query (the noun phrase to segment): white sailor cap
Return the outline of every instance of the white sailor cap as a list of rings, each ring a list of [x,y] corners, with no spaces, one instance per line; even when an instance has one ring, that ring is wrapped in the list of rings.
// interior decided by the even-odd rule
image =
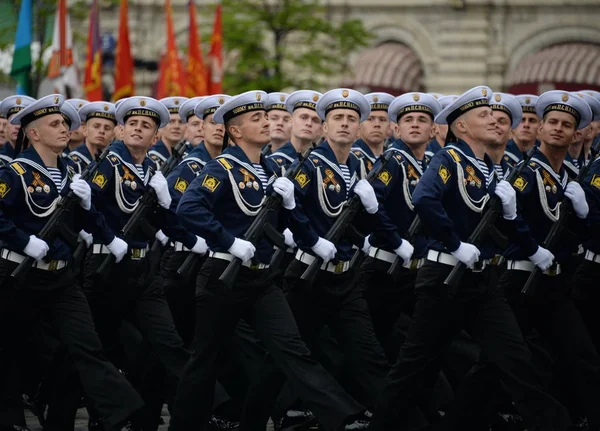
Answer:
[[[70,98],[72,99],[66,99],[65,102],[72,106],[77,111],[90,102],[84,99],[74,98]]]
[[[195,115],[199,118],[204,120],[207,116],[216,112],[218,108],[225,104],[229,100],[233,98],[229,95],[223,94],[218,94],[206,97],[196,105],[195,110]]]
[[[222,124],[227,122],[233,118],[248,112],[257,111],[265,111],[265,106],[264,104],[267,96],[266,92],[258,90],[251,90],[238,95],[228,100],[216,110],[213,116],[213,121]]]
[[[573,116],[576,121],[577,129],[583,129],[591,122],[592,116],[592,111],[589,105],[583,98],[563,90],[551,90],[540,95],[536,103],[536,112],[538,117],[543,118],[550,112],[555,111],[565,112]]]
[[[587,90],[580,90],[579,92],[588,94],[589,95],[593,97],[600,102],[600,92],[593,90],[585,89]]]
[[[189,99],[185,97],[174,96],[176,97],[170,97],[164,98],[159,100],[168,110],[170,114],[179,114],[179,109],[182,104]]]
[[[92,118],[97,118],[109,120],[116,124],[117,122],[115,113],[116,113],[115,105],[109,102],[101,101],[96,102],[91,102],[81,108],[78,112],[81,122],[85,122]]]
[[[507,114],[511,121],[511,128],[514,129],[521,123],[523,112],[520,104],[514,96],[509,94],[503,93],[493,93],[493,97],[490,106],[493,111],[499,111],[503,112]]]
[[[78,129],[81,125],[81,121],[79,116],[78,111],[74,106],[69,103],[65,102],[60,107],[60,111],[70,131]]]
[[[433,96],[426,93],[413,92],[409,93],[406,93],[395,98],[390,105],[388,111],[390,121],[396,123],[405,114],[417,112],[428,114],[432,119],[440,112],[442,108],[438,100]]]
[[[286,107],[288,112],[293,113],[294,110],[300,108],[305,108],[316,111],[317,102],[323,97],[323,94],[312,90],[299,90],[294,92],[289,95],[286,101]]]
[[[52,114],[61,114],[61,106],[64,104],[65,100],[63,96],[59,94],[51,94],[29,104],[9,120],[11,124],[24,126],[44,116]]]
[[[125,99],[116,106],[116,118],[118,123],[124,125],[127,119],[132,116],[143,116],[151,118],[155,121],[159,129],[167,125],[170,121],[170,114],[166,106],[154,98],[142,96],[135,96]]]
[[[432,96],[438,100],[445,96],[444,94],[435,92],[430,92],[426,94],[428,94]]]
[[[340,88],[327,91],[317,103],[317,113],[322,120],[325,121],[327,115],[330,111],[338,109],[349,109],[358,113],[360,117],[360,122],[365,121],[369,116],[371,109],[369,103],[363,94],[353,89]]]
[[[19,95],[14,95],[8,97],[4,99],[0,105],[0,117],[7,118],[14,114],[19,112],[32,103],[33,103],[37,100],[29,96]]]
[[[528,94],[521,94],[519,95],[515,95],[516,100],[520,103],[523,113],[532,113],[537,115],[536,108],[536,104],[539,96]]]
[[[364,95],[370,105],[371,112],[376,111],[383,111],[387,112],[391,103],[395,98],[391,95],[387,93],[381,92],[375,92],[369,93]]]
[[[190,98],[180,105],[179,110],[179,114],[181,119],[183,123],[187,123],[190,117],[195,116],[195,109],[198,103],[203,100],[206,96],[202,96],[198,97]]]
[[[440,104],[441,108],[442,109],[446,108],[449,105],[455,101],[461,96],[457,95],[446,95],[437,99]]]
[[[577,92],[571,93],[583,98],[587,102],[590,107],[592,111],[592,121],[600,121],[600,101],[593,96],[587,92],[583,92],[579,91],[581,92]]]
[[[267,95],[267,99],[265,103],[265,107],[267,112],[274,110],[280,110],[287,111],[286,101],[289,96],[289,93],[277,92],[272,92]]]
[[[473,88],[472,88],[461,95],[453,102],[444,108],[435,118],[435,122],[439,124],[446,124],[450,125],[463,114],[473,109],[481,107],[489,107],[489,103],[492,97],[493,92],[488,86],[478,86]]]

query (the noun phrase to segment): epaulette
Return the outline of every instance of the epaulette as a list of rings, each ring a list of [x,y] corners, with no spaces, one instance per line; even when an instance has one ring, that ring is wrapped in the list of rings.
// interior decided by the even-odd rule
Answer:
[[[150,159],[156,162],[157,161],[162,161],[162,159],[155,153],[149,153],[148,155]]]
[[[218,157],[216,160],[220,163],[225,170],[231,170],[233,167],[229,161],[226,158],[222,157]]]
[[[539,170],[541,166],[539,164],[532,160],[529,160],[528,163],[527,167],[531,169],[531,170],[535,172],[535,171]]]
[[[452,149],[448,149],[448,153],[452,158],[455,162],[459,162],[462,160],[460,156],[457,151],[451,148]]]
[[[309,157],[309,161],[311,162],[314,167],[318,167],[321,166],[321,161],[316,157]]]
[[[73,161],[77,163],[78,163],[82,160],[78,157],[80,156],[74,155],[68,155],[67,157],[71,159]]]
[[[191,160],[186,163],[189,169],[195,174],[199,173],[202,169],[202,166],[197,162],[193,160]]]
[[[19,175],[23,175],[26,171],[26,170],[21,164],[17,162],[14,162],[10,164],[11,168]]]
[[[120,160],[117,156],[113,154],[109,154],[108,157],[107,157],[110,163],[113,167],[117,166],[120,164]]]
[[[360,150],[352,150],[352,152],[355,156],[359,158],[363,158],[364,156]]]

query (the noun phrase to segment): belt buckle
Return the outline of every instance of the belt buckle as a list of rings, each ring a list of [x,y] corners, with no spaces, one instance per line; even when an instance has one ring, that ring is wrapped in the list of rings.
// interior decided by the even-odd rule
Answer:
[[[342,273],[344,268],[344,263],[346,262],[338,262],[334,267],[334,273],[338,274]]]
[[[554,263],[543,273],[548,276],[553,276],[551,277],[558,275],[558,264]]]
[[[498,255],[495,255],[491,260],[490,264],[496,266],[500,264],[502,256]]]
[[[52,260],[48,262],[48,270],[51,271],[56,271],[58,268],[58,262],[60,262],[56,260]]]
[[[419,263],[420,259],[411,259],[410,264],[410,271],[415,271],[419,269]]]
[[[260,263],[255,263],[257,264],[251,264],[249,267],[249,269],[254,270],[252,271],[256,271],[260,269]]]
[[[472,272],[482,272],[485,268],[487,265],[485,261],[480,260],[476,262],[475,262]]]
[[[141,259],[141,249],[132,249],[131,252],[130,258],[132,259],[136,259],[137,260]]]

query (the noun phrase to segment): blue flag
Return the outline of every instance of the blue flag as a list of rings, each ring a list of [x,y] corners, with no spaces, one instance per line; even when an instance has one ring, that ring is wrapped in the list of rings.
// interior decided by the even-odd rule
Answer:
[[[32,4],[31,0],[22,0],[19,15],[16,35],[15,40],[15,46],[10,74],[17,82],[16,94],[30,95],[30,84],[31,82],[30,75],[32,67],[31,48],[32,34]]]

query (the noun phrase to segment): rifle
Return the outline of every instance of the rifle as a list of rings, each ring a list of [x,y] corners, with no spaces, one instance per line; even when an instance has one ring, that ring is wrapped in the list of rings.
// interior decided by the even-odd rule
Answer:
[[[56,208],[46,223],[37,236],[42,240],[49,244],[56,236],[60,235],[68,241],[76,250],[75,254],[81,254],[80,247],[85,251],[85,243],[78,244],[77,239],[77,234],[73,233],[64,223],[63,219],[66,214],[72,210],[73,206],[79,202],[80,198],[76,196],[71,189],[66,196],[59,201]],[[96,173],[101,162],[107,157],[109,150],[109,146],[107,146],[102,153],[97,155],[95,162],[88,165],[79,178],[87,182],[91,180]],[[17,279],[23,277],[28,273],[35,261],[32,257],[27,256],[14,270],[11,274],[12,277]]]
[[[542,246],[550,250],[555,248],[557,242],[566,228],[569,220],[574,211],[572,203],[568,198],[564,197],[560,205],[561,209],[559,217],[557,221],[553,223],[546,237],[543,242]],[[540,268],[536,265],[530,274],[521,292],[521,293],[531,297],[534,293],[538,283],[539,278],[542,272]],[[581,167],[577,176],[575,182],[580,183],[584,180],[593,162],[591,161]],[[593,145],[592,154],[597,153],[600,147],[600,140]]]
[[[414,244],[416,235],[421,231],[422,223],[418,215],[415,216],[407,232],[406,236],[408,241]],[[387,272],[387,274],[391,276],[396,281],[398,274],[404,263],[402,258],[396,256],[394,261],[391,265]]]
[[[362,205],[359,196],[356,194],[345,203],[345,207],[326,234],[324,238],[334,244],[338,244],[342,237],[349,231],[349,227]],[[309,265],[301,276],[301,279],[307,281],[308,285],[312,285],[324,260],[317,256],[313,262]],[[380,163],[376,169],[374,166],[365,179],[371,184],[374,182],[377,177],[385,167],[392,156],[393,152],[386,152],[379,157]],[[351,231],[350,233],[355,234],[354,232]]]
[[[129,243],[139,228],[149,236],[154,237],[155,231],[149,224],[146,219],[148,213],[156,207],[157,203],[156,191],[151,187],[149,187],[140,198],[139,203],[137,207],[120,232],[120,236],[125,242]],[[185,151],[185,141],[181,141],[174,147],[171,155],[167,161],[163,164],[160,170],[165,179],[171,171],[178,165]],[[109,272],[116,259],[113,254],[108,254],[100,266],[97,270],[97,274],[105,277]]]
[[[266,198],[261,209],[254,219],[252,223],[243,235],[243,239],[257,246],[260,240],[265,236],[269,238],[277,247],[283,250],[287,249],[283,235],[274,229],[270,222],[273,215],[278,213],[282,206],[282,198],[278,193],[274,193]],[[236,279],[243,262],[241,259],[234,257],[219,278],[228,288],[232,287]],[[298,163],[293,166],[285,173],[284,177],[292,180],[297,176],[301,169],[303,164],[308,158],[313,148],[308,148],[304,154],[300,154]]]
[[[469,237],[467,242],[479,247],[494,226],[497,219],[502,212],[502,203],[498,196],[494,195],[487,204],[487,208],[476,227]],[[444,282],[450,289],[450,296],[454,295],[462,277],[467,268],[465,264],[459,261],[452,270]],[[512,184],[521,173],[536,150],[535,145],[525,154],[522,162],[512,170],[506,180],[512,185]]]

